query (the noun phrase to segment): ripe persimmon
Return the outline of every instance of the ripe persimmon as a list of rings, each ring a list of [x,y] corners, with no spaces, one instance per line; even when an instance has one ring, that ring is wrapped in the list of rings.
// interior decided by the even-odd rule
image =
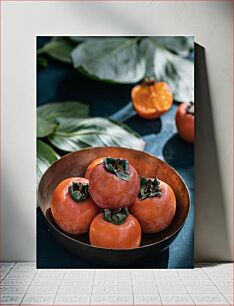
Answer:
[[[102,163],[104,158],[105,157],[102,157],[98,158],[92,161],[87,168],[85,174],[85,178],[88,179],[89,179],[89,176],[92,169],[98,164]]]
[[[176,199],[174,193],[169,185],[162,181],[157,179],[158,178],[153,179],[149,178],[141,177],[141,185],[139,195],[134,204],[129,207],[130,213],[137,218],[141,225],[142,231],[145,233],[156,233],[161,231],[167,228],[173,219],[176,211]]]
[[[89,178],[89,190],[92,198],[96,204],[102,208],[117,209],[122,207],[126,207],[132,204],[135,200],[138,194],[140,185],[140,181],[138,173],[132,165],[126,159],[106,157],[104,158],[102,163],[97,164],[90,173]]]
[[[103,213],[98,214],[93,220],[90,227],[89,236],[91,245],[105,248],[120,249],[124,249],[135,248],[139,247],[141,239],[141,227],[137,219],[133,216],[129,214],[126,208],[115,211],[105,209]]]
[[[132,103],[138,115],[146,119],[154,119],[160,117],[164,113],[169,110],[172,105],[173,101],[173,96],[172,91],[168,84],[164,82],[157,82],[154,80],[148,79],[141,84],[134,86],[131,93]]]
[[[82,234],[88,232],[91,223],[94,217],[100,212],[100,208],[96,205],[92,199],[89,194],[88,187],[89,182],[87,179],[79,177],[73,177],[64,180],[57,185],[53,193],[52,197],[51,208],[51,212],[55,222],[61,229],[70,234]]]
[[[194,104],[195,103],[192,102],[188,103],[183,103],[179,105],[176,114],[176,123],[178,132],[181,138],[186,141],[192,143],[194,143]]]

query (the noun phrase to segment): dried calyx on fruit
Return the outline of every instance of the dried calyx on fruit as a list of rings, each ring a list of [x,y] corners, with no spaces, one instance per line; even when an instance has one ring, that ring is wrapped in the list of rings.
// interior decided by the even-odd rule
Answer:
[[[157,197],[161,197],[162,194],[159,180],[158,180],[156,176],[154,179],[148,178],[141,176],[140,179],[140,189],[139,194],[138,196],[140,200],[143,200],[147,198]]]
[[[89,186],[86,182],[86,184],[84,184],[77,182],[72,182],[72,184],[68,187],[68,191],[73,200],[77,202],[81,202],[86,200],[89,195],[89,190],[88,192]]]
[[[156,79],[152,77],[145,77],[145,78],[142,84],[144,86],[150,86],[155,84],[156,83]]]
[[[194,102],[189,102],[186,109],[187,114],[193,115],[194,117]]]
[[[123,224],[129,215],[128,209],[126,207],[115,210],[105,209],[104,210],[104,217],[105,221],[112,223],[116,225]]]
[[[124,159],[115,158],[107,157],[108,158],[104,158],[103,163],[106,170],[111,173],[115,175],[120,179],[122,180],[129,181],[130,179],[130,175],[129,164],[128,160]]]

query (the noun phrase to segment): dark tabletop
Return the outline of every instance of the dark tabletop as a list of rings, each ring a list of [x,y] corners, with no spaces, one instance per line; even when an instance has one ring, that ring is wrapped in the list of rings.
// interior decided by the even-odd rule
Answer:
[[[194,183],[194,146],[183,141],[178,137],[174,119],[177,106],[175,102],[172,108],[163,116],[159,119],[151,120],[147,120],[134,115],[126,120],[124,122],[137,131],[143,137],[146,142],[145,151],[151,153],[164,160],[176,169],[181,175],[189,188],[191,199],[191,207],[189,215],[183,228],[168,250],[164,251],[160,256],[149,262],[143,264],[141,268],[193,268],[194,264]],[[50,102],[68,101],[77,100],[90,105],[91,116],[101,116],[108,117],[113,115],[121,120],[128,117],[131,112],[130,95],[132,85],[108,84],[93,80],[83,75],[77,71],[69,64],[64,64],[48,58],[48,66],[44,69],[42,68],[37,70],[37,104],[40,105]],[[81,260],[68,252],[54,239],[45,219],[39,208],[37,208],[37,268],[90,268],[90,264]],[[38,40],[38,47],[41,47],[48,38],[41,36]]]

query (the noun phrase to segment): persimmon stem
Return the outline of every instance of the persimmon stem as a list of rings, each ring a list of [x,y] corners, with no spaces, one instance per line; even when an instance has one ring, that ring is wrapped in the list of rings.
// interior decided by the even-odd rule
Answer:
[[[70,195],[75,202],[80,202],[84,201],[88,198],[89,194],[88,187],[89,189],[88,183],[83,184],[79,182],[72,182],[72,184],[68,187],[68,191]]]
[[[193,115],[194,117],[194,102],[190,101],[187,106],[186,110],[187,114]]]
[[[159,180],[158,180],[156,176],[155,179],[148,178],[141,176],[140,179],[140,189],[139,194],[138,196],[140,200],[143,200],[147,198],[157,197],[161,197],[162,196],[162,192]]]
[[[156,79],[152,76],[147,76],[144,78],[144,82],[141,84],[144,86],[150,86],[155,84],[156,83]]]
[[[113,224],[118,225],[123,224],[129,215],[128,209],[126,207],[115,210],[105,209],[104,210],[104,220]]]
[[[115,175],[120,179],[125,181],[129,181],[130,179],[130,173],[128,160],[117,158],[106,157],[103,161],[104,166],[107,171]]]

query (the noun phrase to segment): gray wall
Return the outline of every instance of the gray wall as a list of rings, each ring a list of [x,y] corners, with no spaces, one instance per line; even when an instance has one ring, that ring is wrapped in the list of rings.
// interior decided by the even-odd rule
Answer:
[[[195,251],[197,260],[232,260],[232,127],[232,77],[233,73],[232,60],[232,1],[174,1],[164,1],[120,2],[86,3],[70,1],[56,2],[17,2],[5,1],[2,5],[2,44],[3,48],[2,53],[3,74],[2,83],[2,169],[2,190],[1,225],[3,260],[35,260],[36,249],[35,228],[36,219],[35,172],[35,123],[36,96],[35,69],[35,35],[44,35],[111,35],[194,35],[196,42],[205,47],[211,98],[207,98],[207,104],[197,102],[198,119],[197,128],[198,134],[196,146],[196,202]]]

